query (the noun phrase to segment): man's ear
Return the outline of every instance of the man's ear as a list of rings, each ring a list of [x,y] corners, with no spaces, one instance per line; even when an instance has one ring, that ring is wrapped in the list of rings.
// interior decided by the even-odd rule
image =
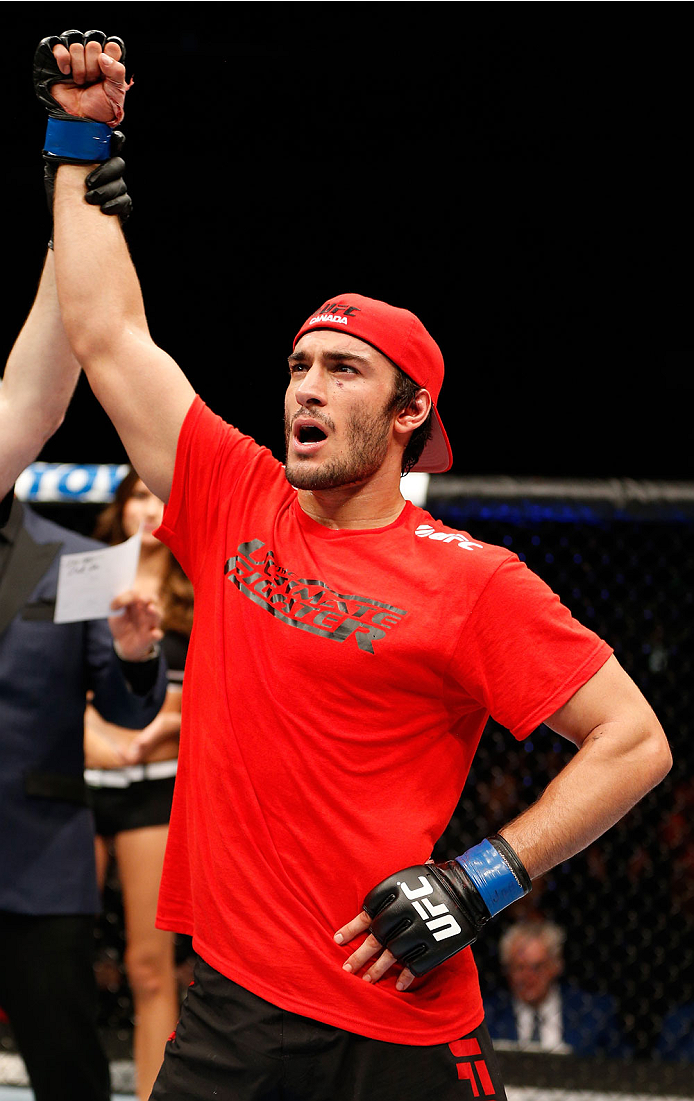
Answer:
[[[427,389],[420,389],[407,407],[397,413],[394,423],[394,431],[399,434],[411,433],[423,424],[427,418],[432,407],[432,399]]]

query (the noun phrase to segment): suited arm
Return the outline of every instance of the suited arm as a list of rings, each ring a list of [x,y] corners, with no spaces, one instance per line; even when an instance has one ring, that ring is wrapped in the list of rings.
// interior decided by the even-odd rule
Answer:
[[[84,692],[90,689],[93,693],[92,704],[103,718],[112,723],[131,729],[141,730],[154,719],[164,703],[167,687],[167,668],[163,655],[146,662],[129,662],[118,659],[113,646],[113,639],[107,623],[101,619],[84,624],[87,633],[86,644],[87,681]]]

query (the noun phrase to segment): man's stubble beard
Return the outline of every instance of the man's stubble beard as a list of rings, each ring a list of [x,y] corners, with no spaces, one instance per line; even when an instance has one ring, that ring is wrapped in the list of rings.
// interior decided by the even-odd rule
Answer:
[[[289,444],[291,436],[290,419],[285,415],[285,433],[286,453],[285,476],[294,488],[304,490],[321,490],[332,489],[360,483],[372,476],[379,470],[388,452],[391,424],[391,407],[374,414],[352,412],[346,427],[347,431],[348,455],[326,461],[317,468],[308,466],[311,460],[289,459]]]

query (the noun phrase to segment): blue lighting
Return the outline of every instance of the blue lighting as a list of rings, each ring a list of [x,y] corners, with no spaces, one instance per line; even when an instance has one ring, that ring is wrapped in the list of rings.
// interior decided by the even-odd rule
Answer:
[[[427,508],[432,514],[453,526],[464,526],[465,521],[477,519],[503,522],[508,525],[526,525],[550,521],[563,523],[605,526],[615,521],[656,523],[666,521],[691,525],[694,521],[694,515],[684,507],[664,502],[639,512],[625,508],[616,507],[608,501],[594,503],[556,500],[541,502],[535,500],[519,499],[510,501],[469,498],[437,499],[433,491],[427,502]]]

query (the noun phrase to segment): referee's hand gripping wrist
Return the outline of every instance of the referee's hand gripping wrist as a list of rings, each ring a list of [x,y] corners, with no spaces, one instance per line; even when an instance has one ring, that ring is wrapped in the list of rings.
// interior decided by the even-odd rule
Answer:
[[[364,910],[372,920],[370,928],[372,936],[415,976],[423,975],[472,943],[485,924],[502,909],[531,890],[530,879],[518,856],[503,838],[495,835],[475,846],[456,859],[442,864],[427,864],[411,867],[390,876],[371,890],[364,899]]]

